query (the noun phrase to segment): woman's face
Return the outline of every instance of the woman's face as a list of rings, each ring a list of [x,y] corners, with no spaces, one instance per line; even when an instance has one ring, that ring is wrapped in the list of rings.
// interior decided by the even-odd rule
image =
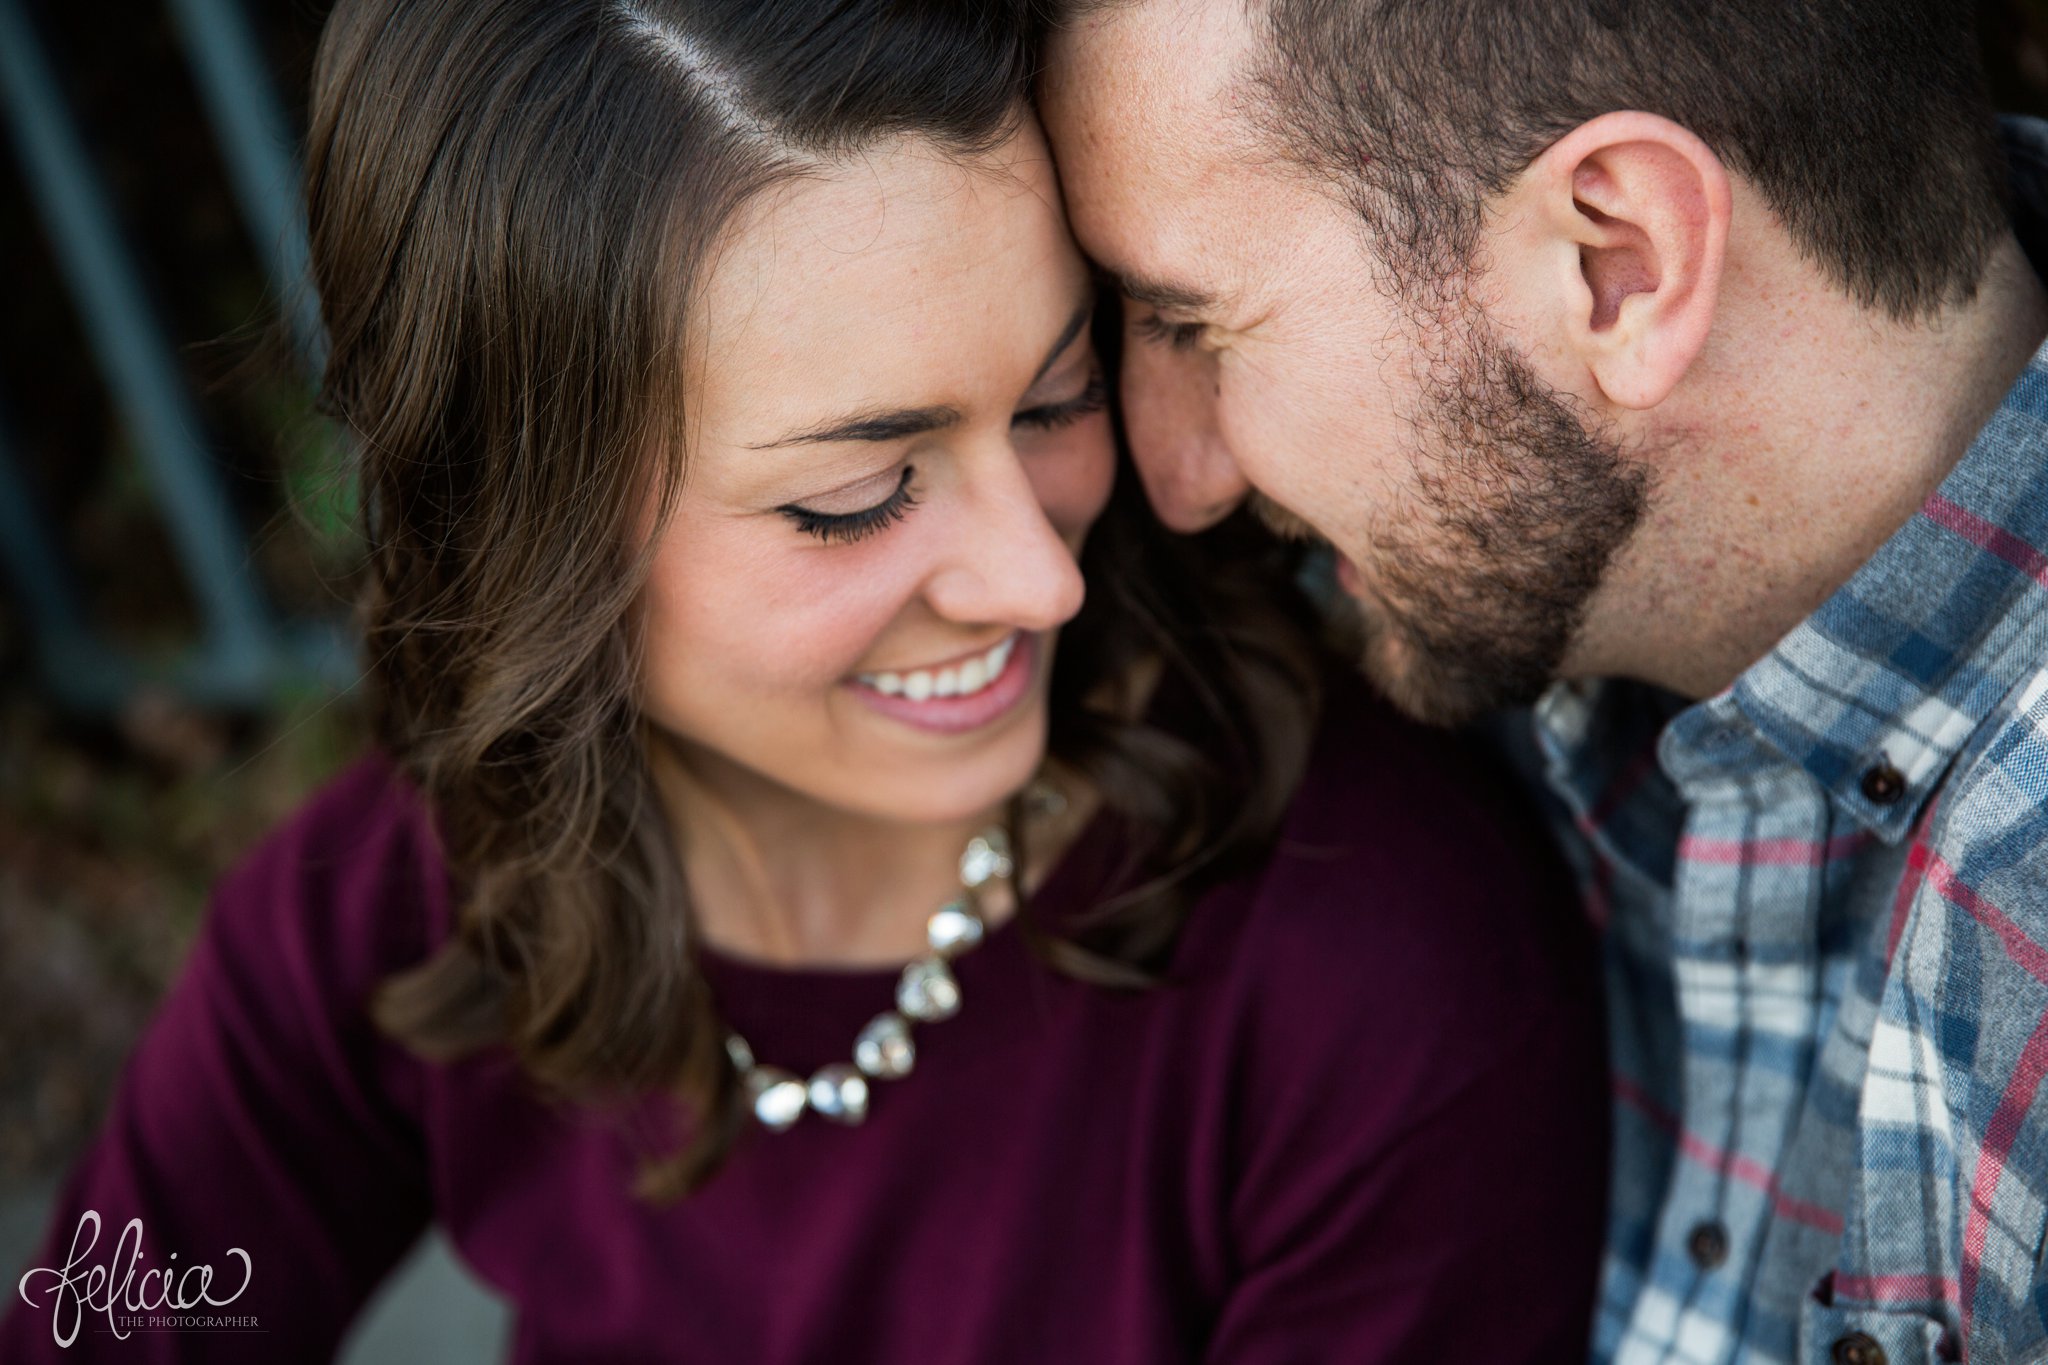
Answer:
[[[937,822],[975,817],[1026,783],[1044,754],[1053,633],[1081,607],[1080,544],[1107,500],[1115,465],[1101,373],[1090,343],[1091,276],[1068,234],[1048,154],[1034,124],[990,155],[965,165],[919,141],[890,144],[826,175],[794,181],[758,197],[711,262],[692,311],[687,449],[682,493],[657,546],[644,601],[644,711],[676,740],[692,771],[711,781],[758,780],[836,808],[892,820]]]

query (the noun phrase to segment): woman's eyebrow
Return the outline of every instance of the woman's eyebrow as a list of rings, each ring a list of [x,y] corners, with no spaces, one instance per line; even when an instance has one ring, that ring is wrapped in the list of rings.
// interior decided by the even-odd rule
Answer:
[[[1075,340],[1094,312],[1094,298],[1092,294],[1083,300],[1065,325],[1034,374],[1031,383],[1035,386],[1047,373],[1058,358]]]
[[[915,408],[864,410],[760,444],[748,445],[747,449],[764,450],[807,444],[843,442],[886,442],[944,429],[961,421],[962,413],[947,404]],[[1031,382],[1035,386],[1084,329],[1094,307],[1092,297],[1082,301],[1044,357]]]
[[[949,406],[939,405],[911,409],[871,410],[857,413],[765,443],[750,445],[749,449],[763,450],[803,444],[839,442],[884,442],[943,429],[961,421],[961,412]]]

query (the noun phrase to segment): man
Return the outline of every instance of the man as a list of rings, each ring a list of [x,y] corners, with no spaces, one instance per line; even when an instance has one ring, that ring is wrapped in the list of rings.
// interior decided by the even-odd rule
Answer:
[[[1129,432],[1149,493],[1169,524],[1199,530],[1249,498],[1281,530],[1328,540],[1363,629],[1364,666],[1406,710],[1448,724],[1526,702],[1607,936],[1618,1138],[1610,1247],[1592,1353],[1598,1361],[2013,1362],[2048,1358],[2048,686],[2048,301],[2021,244],[2044,225],[2048,126],[2012,125],[2003,151],[1983,91],[1967,6],[1905,0],[1071,0],[1046,37],[1043,107],[1079,237],[1128,295],[1124,394]]]

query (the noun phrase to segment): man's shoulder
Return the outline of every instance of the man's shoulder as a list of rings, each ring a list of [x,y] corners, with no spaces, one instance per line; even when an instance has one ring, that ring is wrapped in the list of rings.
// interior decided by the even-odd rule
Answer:
[[[1974,1322],[1968,1346],[1972,1360],[1986,1349],[2030,1352],[2042,1342],[2038,1251],[2047,1221],[2048,1090],[2041,1083],[2048,1014],[2048,666],[2009,691],[1966,749],[1911,846],[1892,935],[1863,1108],[1865,1124],[1904,1127],[1923,1151],[1943,1152],[1921,1178],[1955,1181],[1947,1261],[1958,1269],[1961,1294]]]
[[[2010,690],[1965,751],[1913,840],[1885,945],[1889,957],[1879,1025],[1919,1035],[1944,1061],[1951,1123],[1967,1143],[1985,1140],[1999,1120],[1999,1112],[2022,1099],[2012,1086],[2039,1066],[2041,1021],[2048,1016],[2048,666]],[[2048,1089],[2029,1091],[2025,1108],[2048,1115]]]
[[[1987,719],[1938,797],[1910,859],[1915,873],[1926,877],[1927,889],[1969,919],[2008,940],[2015,931],[2038,944],[2048,944],[2048,664],[2017,685]]]

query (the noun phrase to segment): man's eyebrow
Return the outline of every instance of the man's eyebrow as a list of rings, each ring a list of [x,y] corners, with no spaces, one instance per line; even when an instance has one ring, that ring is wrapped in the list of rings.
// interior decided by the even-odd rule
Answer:
[[[751,445],[746,448],[760,450],[808,444],[843,442],[887,442],[944,429],[958,423],[963,415],[952,406],[940,405],[906,409],[880,409],[857,412],[821,425],[796,431],[770,442]],[[1093,298],[1085,299],[1068,320],[1031,380],[1035,386],[1085,327],[1093,311]]]
[[[1213,310],[1217,305],[1216,296],[1189,287],[1135,276],[1113,274],[1111,278],[1116,288],[1128,298],[1156,309],[1189,313]]]

